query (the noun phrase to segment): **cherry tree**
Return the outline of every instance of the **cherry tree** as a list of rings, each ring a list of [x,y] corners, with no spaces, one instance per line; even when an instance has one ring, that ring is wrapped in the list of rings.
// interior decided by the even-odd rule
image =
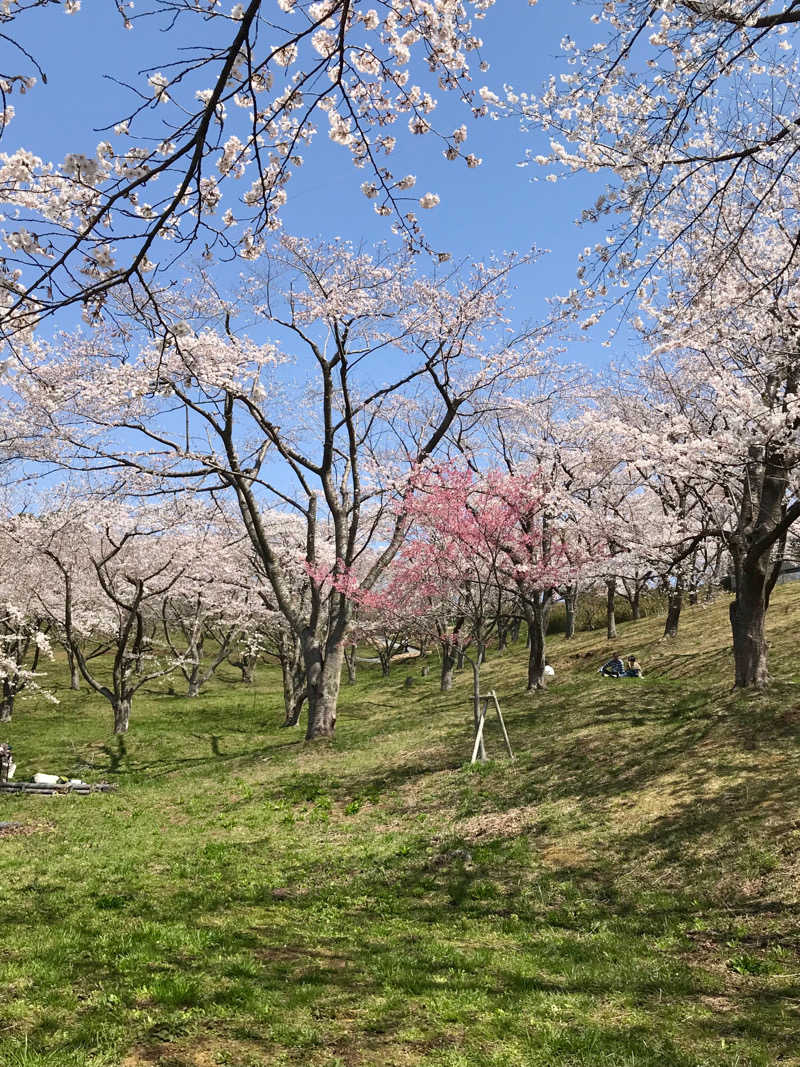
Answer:
[[[620,299],[626,299],[677,237],[660,229],[662,221],[680,216],[680,234],[700,225],[713,239],[716,262],[734,261],[748,232],[758,229],[760,211],[781,184],[797,187],[799,157],[797,131],[800,120],[800,68],[796,49],[800,39],[800,11],[794,0],[608,0],[602,4],[578,0],[587,12],[586,35],[563,37],[561,70],[551,74],[544,90],[532,93],[511,89],[493,103],[518,114],[537,143],[530,150],[530,161],[547,169],[552,181],[575,170],[607,174],[610,183],[584,213],[584,221],[608,221],[612,233],[584,251],[579,272],[580,290],[570,294],[566,304],[575,309],[606,298],[608,280],[621,285]],[[796,244],[785,245],[785,264],[796,262]],[[733,220],[728,204],[740,202],[744,208]]]
[[[185,539],[194,538],[196,542],[193,558],[178,582],[164,596],[160,605],[164,641],[171,651],[188,686],[188,697],[195,697],[237,646],[241,646],[262,623],[261,599],[250,574],[250,554],[233,517],[221,509],[204,508],[195,502],[192,508],[193,525],[185,524]]]
[[[406,584],[414,584],[431,603],[450,604],[451,640],[467,650],[465,655],[473,670],[473,707],[476,725],[479,717],[480,673],[489,637],[497,626],[498,593],[520,601],[531,632],[528,689],[544,687],[546,613],[552,591],[571,567],[553,497],[537,469],[522,468],[513,474],[492,470],[479,477],[471,470],[452,466],[422,477],[405,506],[414,523],[409,542],[399,558],[407,573]]]
[[[467,122],[437,121],[438,94],[447,92],[463,104],[465,121],[487,111],[471,82],[474,67],[483,67],[477,26],[494,0],[401,0],[390,7],[367,7],[352,0],[249,0],[224,11],[215,1],[154,0],[136,11],[119,2],[122,24],[134,40],[153,23],[170,30],[169,41],[192,41],[191,50],[175,49],[142,73],[131,95],[131,107],[112,127],[97,115],[108,134],[91,155],[70,151],[61,163],[39,159],[23,146],[0,157],[0,186],[15,222],[4,234],[2,293],[6,336],[73,302],[82,302],[88,316],[97,314],[110,290],[129,282],[154,299],[161,258],[173,263],[193,248],[208,258],[233,253],[252,261],[266,252],[271,234],[278,228],[290,178],[304,165],[316,137],[324,135],[346,152],[359,173],[362,193],[413,247],[425,244],[417,213],[439,203],[437,192],[415,189],[416,176],[396,171],[391,155],[403,137],[433,143],[455,164],[475,169],[482,161],[466,148]],[[32,65],[27,74],[4,78],[4,93],[29,89],[41,71],[23,48]],[[10,5],[4,19],[16,16],[33,4]],[[76,15],[80,0],[65,0],[62,10]],[[13,118],[13,105],[4,100],[3,127]]]
[[[648,336],[652,349],[644,374],[665,400],[660,408],[660,425],[646,443],[651,454],[660,446],[661,457],[689,486],[697,507],[703,511],[706,534],[721,541],[733,561],[737,597],[731,607],[736,685],[763,686],[767,680],[765,621],[770,594],[777,576],[775,564],[793,524],[800,516],[800,350],[798,346],[798,289],[800,267],[791,264],[797,231],[791,228],[793,193],[784,187],[761,207],[758,224],[750,226],[737,257],[721,264],[716,257],[716,235],[696,227],[691,240],[676,242],[670,255],[670,275],[643,301],[651,326]],[[729,229],[738,228],[747,203],[727,207]]]
[[[8,536],[9,525],[13,525],[13,518],[9,517],[0,530],[0,685],[2,692],[0,699],[0,722],[7,723],[12,720],[16,699],[21,692],[37,693],[56,703],[52,693],[41,685],[39,667],[42,656],[52,660],[53,655],[48,623],[35,594],[36,586],[39,580],[34,556],[29,551],[21,552],[15,540]]]
[[[284,237],[270,275],[249,281],[240,306],[274,339],[258,342],[233,329],[238,306],[206,292],[199,300],[177,294],[171,319],[147,320],[152,339],[133,356],[109,337],[65,339],[58,352],[39,342],[29,352],[37,374],[19,377],[20,407],[5,420],[12,437],[26,419],[43,455],[50,446],[60,463],[145,470],[163,481],[233,498],[276,606],[302,645],[308,685],[309,739],[333,734],[343,651],[352,617],[353,590],[371,590],[403,542],[410,518],[388,506],[403,495],[406,479],[435,455],[465,448],[487,412],[501,410],[507,391],[535,376],[542,361],[535,336],[510,332],[505,314],[509,276],[519,256],[443,276],[418,277],[414,258],[404,253],[368,255],[339,242],[326,246]],[[307,598],[298,600],[285,554],[277,550],[264,521],[279,507],[302,526],[301,555],[309,581]],[[207,325],[213,312],[229,328],[220,333]],[[297,383],[295,361],[306,377]]]
[[[499,567],[503,552],[491,515],[491,501],[477,484],[473,472],[468,469],[449,467],[424,474],[417,482],[414,493],[405,500],[404,509],[414,523],[397,565],[404,573],[404,584],[414,586],[432,606],[429,614],[442,644],[462,649],[473,673],[473,717],[476,731],[480,717],[480,673],[488,642],[496,624],[495,602],[497,586],[503,583]],[[482,762],[486,757],[482,741],[478,753]],[[445,633],[441,633],[443,615],[449,624]]]
[[[46,614],[63,628],[87,685],[111,703],[115,734],[127,733],[133,697],[142,686],[174,671],[179,661],[158,638],[162,598],[172,590],[188,568],[194,554],[191,538],[180,537],[180,516],[173,507],[140,507],[136,510],[110,500],[72,499],[47,514],[19,516],[11,534],[17,543],[33,548],[49,576],[39,588],[39,599]],[[86,653],[86,645],[94,639],[113,653],[113,660]]]
[[[583,555],[573,531],[577,528],[576,502],[558,491],[559,487],[551,478],[552,471],[529,463],[518,465],[512,473],[489,472],[484,481],[495,532],[504,553],[499,566],[506,581],[511,580],[527,623],[529,636],[528,691],[545,688],[546,635],[550,609],[554,593],[559,586],[570,583],[577,575]]]

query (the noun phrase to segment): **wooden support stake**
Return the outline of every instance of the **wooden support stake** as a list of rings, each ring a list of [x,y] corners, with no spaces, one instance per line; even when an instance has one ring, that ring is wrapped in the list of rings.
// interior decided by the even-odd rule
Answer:
[[[476,733],[473,751],[472,753],[471,764],[476,762],[479,748],[483,733],[486,716],[488,708],[489,697],[479,697],[480,700],[483,700],[483,705],[480,712],[478,727]]]
[[[510,743],[500,706],[494,690],[492,690],[490,694],[493,699],[502,730],[509,756],[512,761],[515,759]]]
[[[489,694],[478,698],[482,703],[471,760],[471,764],[475,764],[483,733],[490,700],[493,702],[500,724],[508,754],[511,761],[515,759],[502,713],[495,691],[491,690]]]

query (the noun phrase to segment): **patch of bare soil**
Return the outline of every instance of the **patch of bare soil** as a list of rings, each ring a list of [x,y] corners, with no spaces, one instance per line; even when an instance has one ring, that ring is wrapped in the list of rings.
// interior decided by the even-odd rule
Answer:
[[[49,833],[55,831],[55,826],[50,823],[41,822],[37,823],[20,823],[12,821],[0,821],[0,838],[15,836],[28,836],[39,833]]]
[[[273,1062],[271,1055],[265,1050],[250,1043],[233,1040],[221,1035],[217,1037],[206,1037],[153,1044],[141,1045],[131,1050],[121,1062],[119,1067],[219,1067],[220,1063],[256,1065],[261,1064],[266,1065]]]
[[[510,839],[516,837],[533,826],[537,820],[537,808],[531,804],[523,807],[510,808],[504,811],[486,812],[471,817],[456,824],[455,829],[460,837],[468,841],[476,841],[486,838],[494,839],[503,838]]]

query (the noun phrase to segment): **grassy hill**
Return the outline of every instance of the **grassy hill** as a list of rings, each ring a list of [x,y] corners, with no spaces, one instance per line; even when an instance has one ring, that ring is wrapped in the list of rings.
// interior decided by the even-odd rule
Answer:
[[[261,1065],[424,1067],[668,1067],[800,1065],[800,587],[779,587],[769,619],[774,686],[764,695],[733,693],[726,601],[686,610],[678,640],[661,642],[662,618],[623,624],[616,647],[639,655],[648,676],[642,680],[603,680],[595,671],[610,649],[601,632],[554,638],[549,651],[557,682],[544,694],[524,694],[524,648],[490,655],[484,682],[500,696],[517,759],[507,763],[495,723],[488,726],[489,765],[470,768],[469,677],[465,672],[451,694],[439,694],[435,672],[405,688],[405,668],[386,681],[368,674],[343,689],[337,740],[332,746],[305,747],[296,731],[281,730],[278,676],[263,669],[255,688],[235,686],[233,670],[196,701],[155,691],[134,704],[130,734],[123,742],[111,737],[109,708],[93,696],[59,688],[59,706],[20,703],[15,722],[0,735],[13,743],[21,778],[40,770],[116,781],[120,790],[111,796],[0,798],[0,820],[17,820],[23,829],[0,834],[0,1064],[4,1067],[255,1067]]]

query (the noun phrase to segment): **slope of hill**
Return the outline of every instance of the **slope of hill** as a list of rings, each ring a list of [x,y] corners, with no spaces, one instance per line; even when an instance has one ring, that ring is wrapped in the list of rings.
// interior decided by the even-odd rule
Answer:
[[[732,692],[726,601],[686,610],[678,640],[661,642],[662,618],[621,625],[617,647],[638,654],[648,675],[642,680],[605,680],[595,672],[610,648],[601,632],[554,638],[549,649],[557,681],[545,694],[524,694],[524,649],[491,654],[484,682],[500,696],[517,759],[509,764],[494,722],[486,730],[491,763],[470,769],[469,676],[463,673],[452,693],[438,693],[435,671],[405,687],[406,667],[387,680],[366,674],[343,691],[337,740],[331,746],[305,747],[296,732],[281,730],[277,674],[264,669],[254,689],[232,685],[232,672],[196,701],[156,692],[135,704],[127,739],[110,739],[109,712],[95,697],[59,689],[60,705],[23,705],[1,739],[12,740],[22,777],[43,770],[118,782],[114,796],[0,798],[0,818],[23,826],[0,834],[0,1058],[3,1067],[195,1067],[260,1065],[442,1067],[800,1065],[800,588],[779,587],[770,616],[772,687],[765,695]]]

